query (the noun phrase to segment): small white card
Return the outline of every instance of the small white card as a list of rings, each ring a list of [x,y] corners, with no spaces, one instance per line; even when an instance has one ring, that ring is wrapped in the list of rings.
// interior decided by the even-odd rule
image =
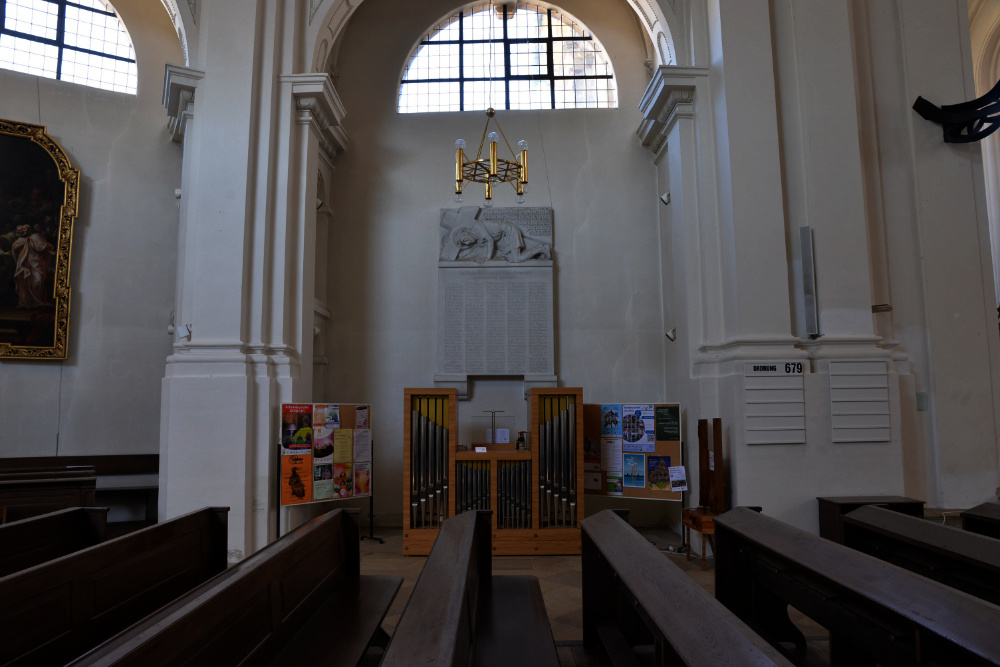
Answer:
[[[487,453],[487,448],[483,446],[476,446],[475,448],[475,452],[478,453]]]

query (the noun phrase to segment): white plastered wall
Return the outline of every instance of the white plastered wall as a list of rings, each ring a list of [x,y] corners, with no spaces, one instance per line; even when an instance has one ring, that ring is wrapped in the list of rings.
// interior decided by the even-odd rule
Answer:
[[[137,0],[117,0],[113,3],[129,30],[138,62],[138,95],[132,96],[0,69],[0,118],[43,124],[81,172],[80,210],[74,229],[71,275],[72,298],[68,360],[60,362],[2,361],[0,369],[0,457],[105,454],[152,454],[159,449],[160,379],[171,342],[167,332],[173,307],[177,246],[177,209],[174,190],[179,182],[181,151],[167,133],[161,100],[164,63],[183,60],[179,42],[163,5]]]
[[[347,110],[345,124],[352,136],[352,147],[337,158],[330,185],[333,212],[330,231],[327,301],[331,314],[325,401],[369,401],[374,405],[376,454],[376,514],[383,520],[402,515],[397,483],[402,474],[402,387],[433,387],[436,348],[438,223],[440,208],[454,206],[449,185],[454,171],[454,140],[462,137],[475,146],[487,118],[481,111],[443,114],[397,114],[398,81],[411,47],[435,21],[456,6],[452,0],[418,3],[366,0],[348,22],[338,60],[337,88]],[[656,172],[647,154],[634,138],[638,101],[647,83],[642,32],[632,9],[624,2],[566,0],[558,5],[588,26],[607,49],[616,73],[620,108],[613,110],[500,111],[497,115],[510,142],[524,137],[530,143],[531,187],[526,206],[553,206],[555,218],[556,298],[556,368],[562,386],[583,386],[585,402],[660,401],[677,398],[664,379],[661,264]],[[520,381],[473,387],[492,401],[519,400]],[[496,206],[514,206],[513,191],[505,185],[496,199]],[[482,199],[481,186],[468,186],[466,205]],[[460,413],[489,407],[462,403]],[[655,504],[639,511],[662,512],[666,508]]]

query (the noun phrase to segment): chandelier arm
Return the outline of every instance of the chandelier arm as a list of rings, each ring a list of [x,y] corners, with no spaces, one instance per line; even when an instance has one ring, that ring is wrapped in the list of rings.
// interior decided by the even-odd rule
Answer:
[[[498,121],[493,120],[496,122],[497,128],[500,132],[500,134],[503,138],[505,143],[506,144],[511,155],[516,155],[509,143]]]
[[[485,127],[484,126],[484,131],[478,148],[476,157],[477,161],[481,158],[482,149],[485,141],[489,125],[489,118]]]

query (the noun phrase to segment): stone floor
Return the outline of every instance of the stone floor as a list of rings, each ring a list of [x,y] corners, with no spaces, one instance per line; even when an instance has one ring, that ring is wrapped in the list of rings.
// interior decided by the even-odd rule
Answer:
[[[579,556],[517,557],[494,557],[492,570],[497,574],[532,574],[538,576],[562,666],[591,666],[608,664],[602,657],[590,654],[583,649],[581,578],[581,560]],[[402,556],[402,531],[398,528],[379,528],[375,532],[384,539],[384,544],[368,540],[361,542],[361,571],[365,574],[395,574],[403,577],[404,581],[382,625],[389,634],[393,633],[426,559],[426,557]],[[681,545],[681,537],[665,527],[639,530],[655,546],[707,591],[714,594],[714,577],[713,560],[709,558],[707,571],[702,572],[700,558],[689,561],[675,550]],[[807,665],[828,666],[828,638],[826,630],[793,609],[789,615],[807,638]]]

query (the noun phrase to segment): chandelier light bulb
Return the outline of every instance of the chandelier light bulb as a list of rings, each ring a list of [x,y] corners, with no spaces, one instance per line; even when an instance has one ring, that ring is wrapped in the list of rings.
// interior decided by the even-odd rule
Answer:
[[[463,203],[464,199],[463,195],[460,193],[456,193],[453,195],[453,199],[455,202],[460,204]]]
[[[523,151],[528,149],[528,143],[526,140],[522,139],[517,144],[519,149]]]
[[[494,131],[489,133],[487,138],[490,143],[495,143],[499,141],[499,137],[498,133]]]
[[[486,208],[491,208],[493,207],[493,203],[492,199],[485,199],[483,205]]]
[[[523,194],[527,194],[529,191],[529,184],[525,181],[522,188]]]
[[[455,143],[455,148],[458,149],[465,149],[466,147],[466,141],[463,139],[458,139]]]
[[[520,205],[524,203],[525,199],[524,195],[517,195],[515,198],[516,204]]]

